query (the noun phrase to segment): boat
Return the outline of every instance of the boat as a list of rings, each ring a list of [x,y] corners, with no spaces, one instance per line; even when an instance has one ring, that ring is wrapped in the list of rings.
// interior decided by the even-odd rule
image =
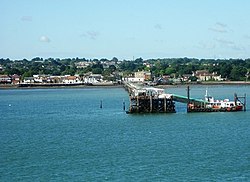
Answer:
[[[206,108],[213,109],[211,110],[230,111],[242,111],[243,109],[243,105],[237,98],[237,96],[236,95],[234,101],[230,101],[229,99],[219,100],[215,100],[213,96],[208,95],[207,90],[206,91],[205,100],[206,104]]]

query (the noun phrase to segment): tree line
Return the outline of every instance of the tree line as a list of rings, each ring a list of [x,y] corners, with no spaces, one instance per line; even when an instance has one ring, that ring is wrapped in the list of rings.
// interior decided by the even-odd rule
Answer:
[[[155,78],[164,75],[170,75],[176,77],[187,74],[191,74],[195,71],[200,70],[207,70],[211,73],[215,72],[223,78],[236,81],[241,80],[245,80],[250,70],[250,59],[206,59],[184,58],[175,58],[153,59],[143,60],[141,57],[134,60],[126,60],[120,61],[115,57],[109,60],[104,58],[102,59],[69,58],[66,59],[52,58],[45,59],[37,57],[30,60],[24,59],[20,60],[0,59],[0,65],[2,68],[0,74],[12,75],[17,74],[23,77],[30,77],[37,74],[54,75],[74,75],[76,74],[83,75],[87,73],[101,74],[108,79],[111,74],[116,74],[121,73],[125,76],[137,71],[150,71]],[[88,63],[86,67],[77,67],[77,63],[81,62]]]

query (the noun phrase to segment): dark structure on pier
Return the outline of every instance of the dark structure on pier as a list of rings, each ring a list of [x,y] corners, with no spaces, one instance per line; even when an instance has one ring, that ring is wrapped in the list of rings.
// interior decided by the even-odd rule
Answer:
[[[139,96],[133,97],[135,96],[130,96],[130,106],[128,114],[129,113],[175,113],[175,104],[172,98],[161,98],[149,96]]]
[[[164,93],[164,89],[159,89],[150,87],[146,88],[131,84],[125,84],[125,88],[128,90],[130,97],[130,104],[129,111],[126,112],[129,113],[175,113],[175,103],[173,99],[172,95]]]

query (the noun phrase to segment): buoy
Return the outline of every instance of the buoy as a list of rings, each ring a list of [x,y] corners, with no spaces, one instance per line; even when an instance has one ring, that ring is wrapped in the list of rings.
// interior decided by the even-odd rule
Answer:
[[[11,107],[11,104],[9,104],[9,107]]]

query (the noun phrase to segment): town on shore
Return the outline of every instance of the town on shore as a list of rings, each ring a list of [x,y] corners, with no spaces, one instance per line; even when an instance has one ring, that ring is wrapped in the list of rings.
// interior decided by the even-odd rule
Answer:
[[[69,86],[86,85],[107,86],[118,85],[124,82],[128,82],[143,83],[149,85],[168,85],[191,84],[195,84],[199,83],[206,84],[222,84],[229,83],[248,84],[249,73],[250,69],[250,59],[205,59],[183,58],[151,59],[145,60],[138,58],[134,60],[118,60],[115,56],[112,60],[104,59],[97,60],[99,59],[88,60],[84,58],[62,59],[55,59],[51,58],[45,59],[37,57],[31,60],[20,60],[0,59],[0,87],[9,87],[13,86],[18,87],[45,86]]]

